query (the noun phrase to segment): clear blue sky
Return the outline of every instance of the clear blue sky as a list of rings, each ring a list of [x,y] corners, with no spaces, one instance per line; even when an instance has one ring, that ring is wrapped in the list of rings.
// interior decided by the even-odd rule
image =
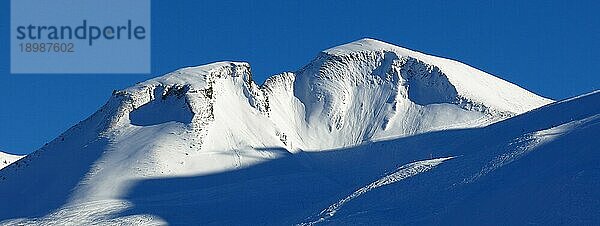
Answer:
[[[30,153],[94,112],[108,99],[113,89],[122,89],[135,83],[183,67],[224,60],[246,61],[251,63],[255,80],[261,83],[267,76],[284,71],[294,71],[307,63],[321,50],[365,37],[370,37],[419,51],[458,60],[517,84],[541,95],[555,99],[560,99],[599,89],[600,75],[597,69],[600,58],[600,5],[595,1],[517,1],[503,3],[487,1],[376,1],[344,1],[274,1],[268,4],[228,1],[152,1],[152,75],[9,75],[9,0],[1,1],[0,26],[0,99],[0,150],[15,153]]]

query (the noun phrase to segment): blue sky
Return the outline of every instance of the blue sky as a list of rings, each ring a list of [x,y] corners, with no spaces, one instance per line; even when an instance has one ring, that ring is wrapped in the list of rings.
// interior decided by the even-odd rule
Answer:
[[[251,63],[255,80],[261,83],[267,76],[284,71],[293,71],[308,63],[320,50],[366,37],[370,37],[419,51],[458,60],[517,84],[540,95],[555,99],[560,99],[599,89],[600,76],[596,69],[600,56],[600,4],[594,1],[514,1],[501,3],[488,1],[380,1],[375,4],[371,1],[274,1],[267,3],[180,0],[176,1],[152,1],[152,74],[51,75],[43,74],[11,75],[9,65],[9,1],[1,1],[0,40],[0,150],[13,153],[30,153],[94,112],[109,98],[112,90],[125,88],[135,83],[179,68],[224,60],[246,61]]]

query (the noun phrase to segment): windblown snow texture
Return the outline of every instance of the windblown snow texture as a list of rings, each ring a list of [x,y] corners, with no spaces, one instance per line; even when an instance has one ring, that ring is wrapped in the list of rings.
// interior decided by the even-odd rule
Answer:
[[[114,93],[101,109],[42,148],[0,171],[0,217],[2,224],[118,224],[289,225],[307,223],[340,224],[553,224],[557,223],[592,224],[599,221],[599,180],[597,142],[600,92],[554,103],[515,85],[456,61],[431,56],[371,39],[363,39],[323,51],[311,62],[297,71],[274,75],[258,86],[252,79],[250,65],[242,62],[220,62],[182,69]]]

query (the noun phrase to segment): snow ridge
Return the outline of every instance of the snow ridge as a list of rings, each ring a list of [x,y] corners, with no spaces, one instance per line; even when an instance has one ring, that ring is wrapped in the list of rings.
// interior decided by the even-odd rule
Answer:
[[[348,196],[331,205],[327,208],[319,213],[318,220],[297,224],[300,225],[312,225],[323,222],[332,217],[347,203],[372,190],[387,185],[395,183],[402,180],[430,170],[445,161],[455,158],[456,157],[445,157],[443,158],[438,158],[419,161],[407,164],[400,167],[394,172],[363,187],[355,191]]]

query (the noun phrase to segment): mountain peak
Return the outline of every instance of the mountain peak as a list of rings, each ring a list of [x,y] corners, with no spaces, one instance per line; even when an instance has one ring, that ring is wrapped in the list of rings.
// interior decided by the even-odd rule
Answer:
[[[201,66],[183,68],[114,93],[107,103],[98,111],[24,159],[0,171],[0,200],[9,200],[10,208],[0,210],[0,219],[9,219],[6,224],[57,224],[61,222],[121,224],[189,224],[193,223],[256,224],[261,222],[241,221],[240,215],[263,221],[278,211],[292,214],[289,222],[275,221],[271,223],[279,225],[306,218],[306,210],[315,210],[332,197],[344,197],[343,192],[368,184],[349,200],[372,188],[369,182],[388,172],[396,172],[373,183],[378,186],[395,180],[407,172],[423,172],[443,160],[442,156],[460,156],[452,162],[471,161],[484,167],[505,142],[495,137],[524,131],[520,121],[505,130],[476,129],[552,102],[486,73],[458,62],[430,56],[372,39],[362,39],[327,50],[299,71],[273,75],[260,87],[252,81],[249,63],[224,61]],[[462,176],[450,182],[460,185],[481,168],[474,164],[466,173],[449,173]],[[481,136],[498,142],[488,144],[482,139],[469,140],[476,131],[482,131]],[[498,158],[521,155],[517,146],[516,152],[499,153]],[[586,114],[598,112],[584,104],[579,109]],[[427,156],[434,161],[408,163]],[[249,208],[244,203],[266,203]],[[177,211],[183,208],[192,211],[184,215]],[[233,217],[214,213],[233,212]],[[298,197],[315,196],[310,199],[294,200]],[[539,123],[548,121],[542,116]]]
[[[439,102],[449,102],[463,104],[467,109],[476,108],[483,108],[513,115],[522,113],[552,101],[546,98],[540,97],[520,87],[490,74],[454,60],[429,55],[370,38],[364,38],[359,40],[331,48],[323,51],[321,56],[300,71],[303,77],[318,76],[308,79],[316,79],[325,82],[329,79],[355,81],[371,80],[374,75],[391,78],[398,77],[406,87],[409,93],[418,94],[412,96],[419,99],[424,96],[427,103]],[[433,94],[438,96],[433,99],[429,98]],[[408,88],[409,84],[413,88]]]
[[[405,53],[402,55],[412,55],[417,53],[417,52],[382,41],[370,38],[364,38],[349,43],[340,45],[323,51],[324,52],[331,55],[343,55],[351,53],[362,52],[381,51],[385,51],[400,52]]]

